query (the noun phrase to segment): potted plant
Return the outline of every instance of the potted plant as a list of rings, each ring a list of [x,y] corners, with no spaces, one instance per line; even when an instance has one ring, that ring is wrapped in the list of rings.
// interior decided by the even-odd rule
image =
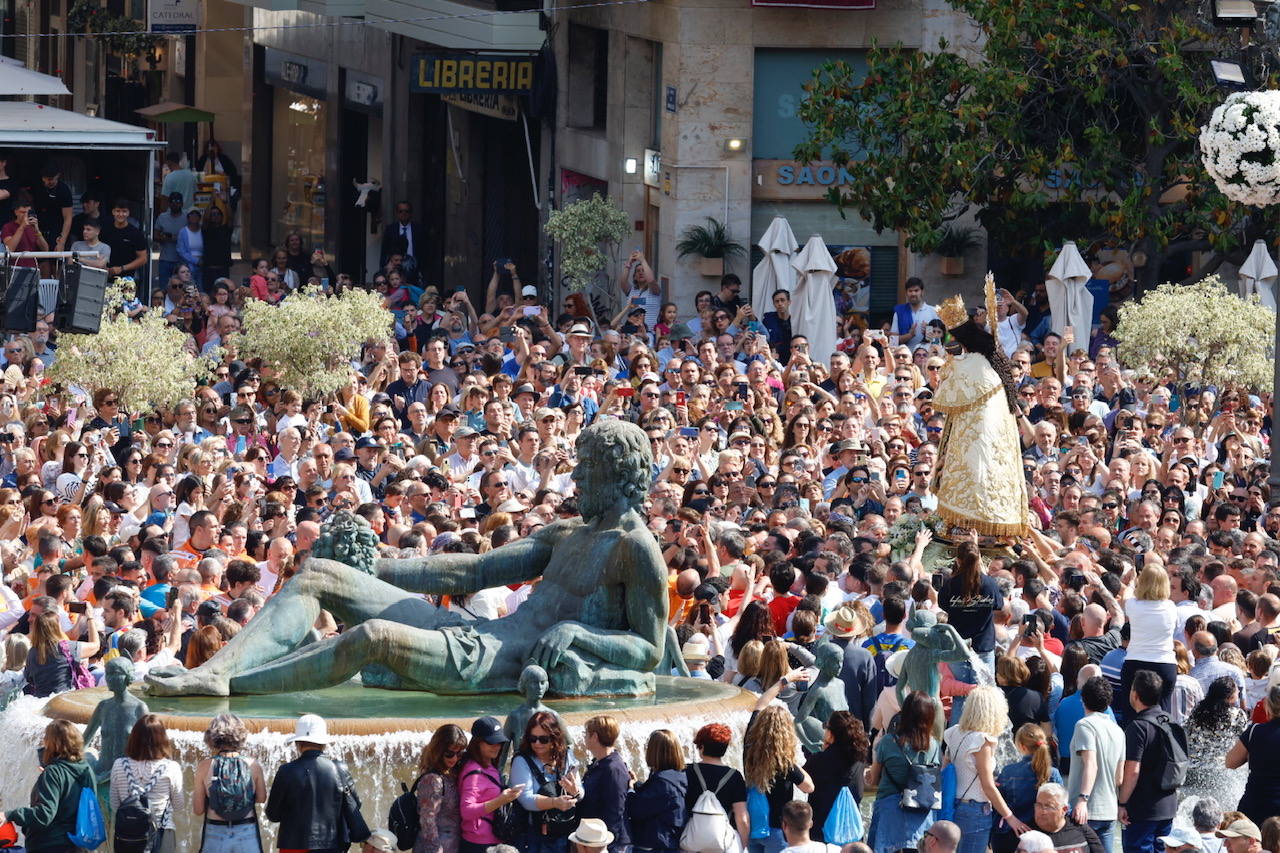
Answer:
[[[725,271],[725,259],[745,254],[746,250],[744,246],[730,238],[725,224],[708,216],[705,225],[691,225],[685,229],[675,247],[680,259],[691,255],[700,256],[696,267],[702,276],[722,276]]]
[[[942,274],[948,276],[959,276],[964,274],[964,255],[968,250],[981,247],[984,242],[979,228],[975,226],[965,226],[952,223],[946,226],[935,250],[936,254],[942,257],[941,270]]]

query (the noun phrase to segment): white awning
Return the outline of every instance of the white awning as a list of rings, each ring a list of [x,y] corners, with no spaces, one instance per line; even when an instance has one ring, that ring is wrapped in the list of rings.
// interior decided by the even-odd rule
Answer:
[[[146,150],[163,148],[165,143],[157,140],[155,131],[144,127],[121,123],[23,101],[0,101],[0,147],[122,149]]]
[[[18,60],[8,57],[0,56],[0,96],[66,95],[71,94],[60,78],[35,71],[28,68]]]

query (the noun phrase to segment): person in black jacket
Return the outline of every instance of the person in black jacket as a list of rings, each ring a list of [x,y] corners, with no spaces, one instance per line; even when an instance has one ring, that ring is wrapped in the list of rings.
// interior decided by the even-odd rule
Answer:
[[[266,819],[280,823],[277,840],[279,848],[308,850],[312,853],[337,853],[370,837],[371,833],[360,814],[360,802],[346,766],[323,755],[323,750],[331,741],[325,721],[317,715],[305,714],[296,722],[295,735],[289,738],[299,749],[300,757],[280,767],[272,783],[265,809]]]
[[[681,748],[673,732],[661,728],[651,734],[646,746],[645,760],[650,769],[649,778],[626,796],[626,815],[635,851],[651,851],[655,853],[677,853],[685,818],[685,804],[687,785]]]
[[[585,724],[585,746],[593,760],[585,772],[581,781],[582,795],[578,805],[579,819],[593,818],[602,819],[614,837],[609,846],[610,853],[625,853],[631,841],[624,815],[627,795],[630,785],[630,772],[623,758],[614,748],[620,732],[620,726],[616,718],[604,714],[590,718]]]
[[[860,803],[864,784],[864,772],[869,753],[869,742],[862,723],[850,711],[836,711],[829,718],[824,728],[824,749],[808,757],[804,769],[814,781],[815,789],[807,798],[812,810],[813,825],[809,832],[811,839],[824,842],[824,826],[841,788],[848,787],[856,803]]]

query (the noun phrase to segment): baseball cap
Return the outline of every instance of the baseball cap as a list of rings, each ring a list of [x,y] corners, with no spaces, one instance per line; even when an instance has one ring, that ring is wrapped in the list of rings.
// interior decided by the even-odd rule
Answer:
[[[1223,829],[1217,831],[1216,836],[1224,838],[1234,838],[1239,837],[1248,838],[1257,841],[1261,841],[1261,834],[1257,825],[1245,818],[1241,818],[1234,821]]]
[[[503,733],[501,725],[497,719],[491,716],[486,716],[477,719],[471,726],[471,734],[473,738],[478,738],[487,744],[500,744],[509,742],[509,738]]]
[[[477,431],[469,426],[462,426],[457,429],[454,434],[454,438],[464,438],[474,436],[478,434]]]
[[[1046,853],[1055,849],[1054,841],[1045,833],[1035,830],[1030,830],[1018,838],[1017,850],[1027,853]]]
[[[628,311],[626,317],[634,316],[638,314],[641,315],[645,314],[646,310],[643,306],[635,306],[630,310]]]
[[[557,412],[553,409],[548,407],[542,407],[537,409],[534,416],[534,421],[540,421],[550,417],[555,417]]]
[[[335,452],[334,457],[334,461],[349,461],[355,459],[355,455],[350,448],[345,447]]]
[[[538,293],[537,287],[533,285],[524,285],[521,290],[522,297],[536,297]]]
[[[216,601],[212,599],[207,599],[198,606],[197,612],[197,616],[205,618],[210,618],[218,616],[222,614],[222,609],[220,604]]]
[[[356,450],[365,449],[375,449],[379,447],[377,440],[367,436],[358,439],[355,445]]]
[[[445,405],[436,415],[436,419],[445,418],[458,418],[460,414],[457,408],[452,405]]]

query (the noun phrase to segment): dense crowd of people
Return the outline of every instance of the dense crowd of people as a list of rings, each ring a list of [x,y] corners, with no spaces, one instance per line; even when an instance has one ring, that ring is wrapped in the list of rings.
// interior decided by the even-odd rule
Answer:
[[[367,521],[386,557],[487,552],[578,512],[573,473],[578,434],[596,419],[621,418],[645,430],[654,460],[645,513],[669,571],[667,608],[687,677],[727,681],[760,697],[744,735],[718,723],[699,730],[692,754],[666,729],[651,734],[641,768],[618,753],[619,722],[596,716],[576,744],[554,713],[537,713],[511,738],[494,717],[435,731],[416,769],[417,853],[479,853],[496,845],[559,853],[569,848],[817,853],[837,844],[861,851],[1102,850],[1280,852],[1280,765],[1266,760],[1280,745],[1280,515],[1267,482],[1271,413],[1243,388],[1185,387],[1168,374],[1118,361],[1110,312],[1087,340],[1054,333],[1043,287],[997,299],[1000,340],[1012,365],[1020,409],[1021,455],[1034,531],[1000,548],[962,536],[945,572],[927,564],[938,497],[932,492],[947,415],[932,404],[948,363],[948,337],[917,278],[882,329],[843,315],[836,352],[811,355],[805,329],[793,327],[786,290],[757,318],[733,274],[688,307],[665,302],[644,256],[632,255],[618,284],[623,307],[607,317],[578,293],[553,306],[509,264],[496,265],[481,298],[420,286],[398,252],[372,280],[390,313],[387,338],[368,341],[340,392],[310,399],[274,380],[270,365],[235,359],[240,310],[248,299],[278,302],[299,286],[350,286],[292,240],[242,282],[195,273],[181,251],[147,309],[161,312],[202,350],[224,344],[227,360],[175,407],[125,413],[111,387],[80,396],[39,380],[58,348],[48,323],[6,341],[0,407],[0,635],[5,637],[0,693],[44,696],[108,680],[111,660],[127,658],[134,681],[161,667],[197,667],[215,655],[304,564],[327,519],[344,509]],[[173,850],[173,810],[205,816],[201,850],[256,850],[259,802],[285,850],[388,849],[386,834],[362,835],[342,797],[323,799],[313,781],[354,794],[318,717],[299,721],[299,758],[269,781],[242,748],[244,724],[228,715],[214,719],[189,797],[159,721],[141,717],[109,773],[111,810],[146,788],[158,847]],[[89,767],[77,727],[55,722],[48,729],[33,806],[4,809],[33,850],[62,850]],[[895,689],[924,611],[955,629],[969,660],[938,665],[939,696]],[[432,599],[463,619],[501,619],[520,608],[539,579]],[[719,819],[733,835],[688,847]],[[317,637],[344,629],[322,612]],[[849,828],[865,794],[867,822]],[[739,768],[723,761],[738,736]],[[720,806],[699,811],[704,791]]]

